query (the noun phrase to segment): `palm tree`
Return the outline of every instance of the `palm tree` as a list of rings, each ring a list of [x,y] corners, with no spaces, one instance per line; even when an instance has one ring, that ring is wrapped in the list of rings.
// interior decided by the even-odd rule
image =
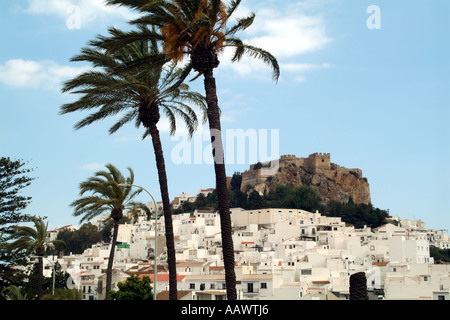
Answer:
[[[114,222],[113,233],[106,277],[106,300],[109,300],[112,280],[112,271],[116,244],[119,226],[119,222],[123,216],[123,211],[134,208],[138,206],[145,208],[144,204],[134,201],[134,199],[142,190],[131,192],[131,188],[123,188],[118,185],[123,184],[134,184],[134,173],[132,169],[128,167],[129,177],[125,178],[121,172],[112,164],[106,164],[106,170],[101,170],[97,172],[92,176],[80,183],[80,198],[72,202],[71,205],[74,209],[74,216],[81,216],[80,224],[87,221],[106,212],[110,212],[110,215]]]
[[[9,252],[18,252],[24,250],[28,254],[35,254],[38,259],[38,294],[37,299],[41,300],[43,293],[42,287],[43,283],[43,258],[46,252],[47,246],[47,230],[48,224],[41,218],[32,217],[31,220],[34,224],[34,228],[27,226],[13,226],[14,233],[11,236],[14,240],[6,246]]]
[[[189,90],[189,86],[178,81],[181,69],[177,69],[174,63],[167,64],[168,60],[161,52],[156,41],[134,41],[113,52],[108,52],[102,48],[102,43],[105,37],[99,36],[97,41],[91,41],[90,47],[82,49],[82,53],[71,60],[76,61],[84,61],[92,63],[97,69],[85,73],[65,83],[62,92],[70,91],[77,94],[82,94],[81,98],[75,102],[62,106],[61,114],[93,109],[97,110],[76,124],[74,128],[79,129],[110,116],[114,116],[124,112],[119,121],[110,128],[110,134],[114,133],[127,123],[133,122],[138,129],[142,124],[146,130],[143,137],[151,136],[155,156],[163,207],[166,234],[166,242],[168,255],[170,298],[177,299],[176,263],[172,217],[164,155],[158,125],[162,112],[170,121],[170,132],[172,136],[176,131],[176,117],[181,118],[185,124],[191,137],[197,126],[198,122],[196,114],[187,103],[193,104],[206,111],[204,96]],[[151,65],[143,64],[136,64],[136,62],[148,59],[150,57],[159,57],[158,62]],[[112,37],[123,36],[123,32],[112,27],[109,31]],[[143,31],[150,32],[152,31],[142,26]]]
[[[116,50],[132,39],[157,39],[163,41],[164,54],[177,64],[187,57],[191,59],[184,68],[183,77],[185,77],[193,70],[197,72],[197,76],[203,76],[207,105],[207,114],[213,151],[216,186],[221,220],[222,242],[224,260],[226,275],[227,297],[231,300],[237,299],[235,285],[234,256],[231,229],[230,208],[227,189],[220,116],[214,71],[219,65],[218,55],[227,47],[234,48],[233,62],[238,61],[245,55],[259,59],[273,68],[273,80],[278,80],[280,73],[279,66],[275,57],[263,49],[243,43],[243,41],[235,36],[237,32],[248,28],[253,22],[255,17],[253,13],[247,17],[238,19],[234,25],[228,26],[230,19],[242,0],[231,0],[227,6],[223,1],[215,0],[174,0],[170,1],[160,0],[107,0],[108,4],[124,5],[139,11],[145,15],[131,23],[142,25],[149,25],[161,28],[162,40],[156,32],[131,32],[126,36],[121,36],[108,42],[109,50]]]
[[[12,285],[3,289],[7,294],[7,299],[12,300],[26,300],[28,299],[27,294],[22,292],[22,291],[19,287]]]

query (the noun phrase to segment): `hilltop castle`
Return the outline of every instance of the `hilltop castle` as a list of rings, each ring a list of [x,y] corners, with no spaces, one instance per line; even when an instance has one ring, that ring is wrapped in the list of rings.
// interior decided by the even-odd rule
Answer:
[[[331,157],[329,153],[314,153],[305,158],[300,158],[293,155],[283,155],[280,159],[251,165],[249,170],[242,173],[242,178],[241,191],[246,192],[250,189],[257,190],[261,195],[273,189],[276,184],[295,186],[304,185],[311,185],[326,201],[330,200],[347,201],[351,197],[354,202],[370,204],[370,196],[369,185],[366,178],[363,177],[361,169],[351,169],[345,168],[331,162]]]

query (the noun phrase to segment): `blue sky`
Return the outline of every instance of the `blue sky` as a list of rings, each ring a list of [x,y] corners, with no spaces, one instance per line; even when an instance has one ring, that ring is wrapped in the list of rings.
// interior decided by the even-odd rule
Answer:
[[[279,134],[279,143],[269,144],[271,150],[303,157],[316,152],[331,153],[331,161],[345,167],[362,169],[370,184],[373,205],[403,218],[424,220],[429,228],[450,229],[449,144],[450,67],[449,22],[450,3],[446,0],[427,1],[423,0],[312,0],[298,1],[244,0],[235,17],[254,11],[258,17],[250,29],[240,34],[241,39],[269,50],[279,59],[282,75],[277,84],[273,82],[268,68],[250,59],[232,65],[227,59],[229,53],[225,52],[216,73],[220,104],[223,112],[223,129],[233,132],[240,129],[266,134],[269,142],[274,129]],[[6,2],[0,14],[0,37],[2,45],[0,52],[0,155],[28,161],[37,179],[23,193],[33,197],[28,213],[49,217],[50,228],[78,222],[69,205],[78,195],[78,184],[110,161],[124,172],[129,165],[136,173],[136,183],[144,186],[159,200],[158,181],[151,140],[140,140],[142,132],[129,125],[110,137],[107,132],[113,118],[75,132],[72,127],[84,114],[58,116],[59,106],[76,98],[60,92],[61,83],[86,69],[87,65],[68,61],[97,34],[105,34],[108,26],[128,28],[126,22],[137,15],[123,8],[105,7],[100,0],[22,0]],[[193,151],[189,161],[180,164],[177,151],[182,140],[183,128],[178,132],[182,135],[172,139],[163,120],[161,128],[169,181],[170,197],[174,198],[184,191],[194,196],[199,189],[214,187],[214,168],[200,155],[201,164],[195,164]],[[237,159],[227,162],[227,174],[248,169],[250,162],[247,156],[245,163],[239,165]],[[207,154],[207,142],[202,140],[201,127],[194,140],[203,152]],[[192,88],[203,93],[202,80],[191,83]],[[379,11],[366,10],[374,4]],[[149,201],[144,193],[140,200]]]

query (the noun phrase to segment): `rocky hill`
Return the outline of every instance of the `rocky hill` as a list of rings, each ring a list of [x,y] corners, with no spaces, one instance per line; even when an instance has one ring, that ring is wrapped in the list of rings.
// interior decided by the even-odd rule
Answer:
[[[305,158],[298,158],[293,155],[286,155],[277,160],[268,162],[255,164],[250,166],[250,170],[242,173],[242,178],[241,191],[246,192],[252,190],[256,190],[262,195],[274,190],[277,185],[296,186],[307,185],[312,187],[322,199],[323,205],[331,201],[348,202],[350,198],[356,203],[371,204],[370,189],[367,179],[362,174],[362,170],[358,169],[348,169],[330,162],[330,154],[315,153]]]

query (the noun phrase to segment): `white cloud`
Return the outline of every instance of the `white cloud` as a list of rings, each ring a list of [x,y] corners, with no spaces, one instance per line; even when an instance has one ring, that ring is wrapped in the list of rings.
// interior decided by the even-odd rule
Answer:
[[[81,169],[84,171],[98,171],[104,169],[106,165],[106,163],[91,163],[84,165]]]
[[[29,5],[25,12],[29,14],[33,14],[40,15],[44,14],[49,15],[55,15],[65,20],[68,27],[71,25],[78,29],[84,27],[92,25],[95,22],[102,21],[100,22],[108,21],[119,18],[128,21],[137,18],[138,14],[125,7],[113,6],[108,6],[105,4],[105,0],[28,0]]]
[[[256,11],[256,18],[252,26],[239,35],[244,42],[265,49],[275,56],[279,62],[282,75],[289,74],[294,75],[294,79],[305,81],[304,72],[330,67],[327,63],[310,64],[298,63],[302,55],[320,50],[333,40],[326,33],[326,21],[321,15],[315,12],[309,14],[309,10],[305,10],[304,5],[297,5],[274,8],[266,8],[260,7]],[[234,51],[230,48],[226,48],[221,59],[221,66],[243,77],[248,76],[271,79],[270,75],[271,71],[269,67],[262,62],[256,59],[245,57],[238,63],[231,63],[230,60]],[[235,17],[242,17],[248,15],[251,11],[244,7],[242,10],[236,13]]]
[[[287,58],[322,49],[331,39],[327,37],[325,23],[324,19],[320,15],[312,16],[308,16],[302,13],[292,12],[281,12],[276,10],[264,9],[257,13],[254,25],[245,33],[252,37],[247,40],[250,44],[258,46],[267,50],[278,58]]]
[[[13,59],[6,61],[4,65],[0,65],[0,82],[9,86],[15,87],[40,88],[52,90],[53,89],[58,89],[62,81],[69,79],[87,70],[87,67],[77,67],[63,66],[53,61],[35,61],[19,59]]]

